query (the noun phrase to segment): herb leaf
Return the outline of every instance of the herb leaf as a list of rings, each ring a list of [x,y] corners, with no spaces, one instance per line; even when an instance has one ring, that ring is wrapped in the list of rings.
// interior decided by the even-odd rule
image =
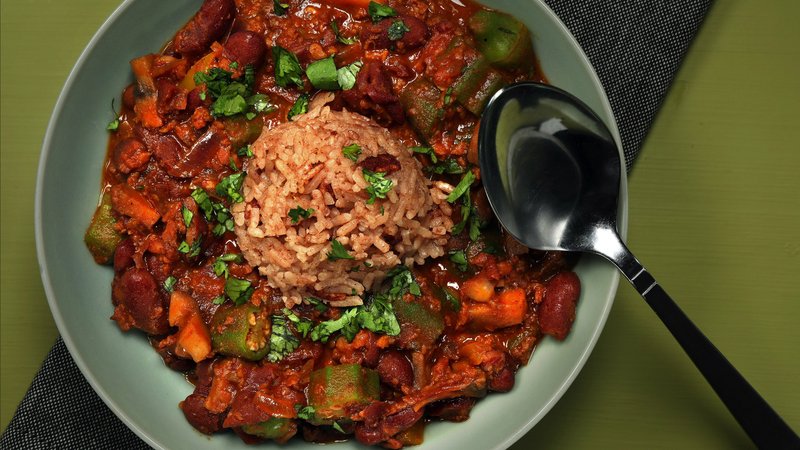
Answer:
[[[304,420],[308,421],[315,420],[315,412],[316,412],[314,407],[310,405],[306,406],[299,405],[295,405],[295,409],[297,413],[298,418]]]
[[[358,41],[357,37],[344,38],[341,34],[338,23],[334,19],[330,25],[336,37],[337,41],[345,45],[351,45]]]
[[[475,174],[471,171],[467,171],[453,191],[450,193],[446,199],[450,203],[452,203],[459,199],[463,195],[469,191],[469,188],[475,180]]]
[[[254,155],[250,144],[249,144],[237,150],[237,155],[243,157],[251,157]]]
[[[342,428],[340,424],[336,421],[334,421],[332,425],[332,428],[338,432],[344,434],[345,434],[345,432]]]
[[[164,289],[168,292],[173,292],[174,286],[177,282],[177,279],[173,276],[170,275],[168,278],[167,277],[163,283],[163,285]]]
[[[455,252],[451,253],[450,257],[450,261],[456,264],[459,270],[463,272],[468,269],[468,261],[465,252],[462,250],[460,250]]]
[[[342,153],[346,158],[352,160],[350,161],[356,162],[361,154],[363,150],[359,144],[353,143],[342,148]]]
[[[417,147],[411,147],[412,152],[421,154],[428,155],[432,163],[437,163],[438,159],[435,153],[431,147],[415,146]]]
[[[354,257],[348,253],[344,246],[338,240],[334,238],[332,241],[332,247],[331,251],[327,253],[328,260],[333,261],[341,259],[354,259]]]
[[[180,253],[187,254],[188,257],[194,257],[198,256],[201,250],[201,239],[199,235],[193,242],[190,246],[186,241],[182,241],[179,245],[177,249]]]
[[[385,199],[387,194],[391,189],[393,185],[392,180],[385,178],[386,173],[380,172],[373,172],[366,169],[362,169],[362,174],[365,180],[370,185],[365,189],[370,196],[366,203],[369,204],[374,204],[376,199]]]
[[[442,174],[459,174],[464,173],[465,169],[453,158],[448,158],[440,162],[431,166],[425,167],[424,170],[429,173]]]
[[[368,8],[368,12],[373,22],[378,22],[384,19],[397,16],[397,12],[392,8],[390,6],[381,4],[374,1],[370,1]]]
[[[287,355],[293,352],[301,344],[290,328],[286,317],[279,315],[273,315],[271,319],[272,323],[270,338],[270,350],[266,357],[269,362],[276,362],[282,359]]]
[[[285,15],[288,9],[289,5],[285,3],[282,3],[277,0],[273,0],[273,11],[276,16],[281,16]]]
[[[288,113],[287,119],[291,120],[296,115],[304,114],[308,111],[308,107],[310,98],[307,94],[301,94],[298,98]]]
[[[398,19],[399,20],[394,20],[387,30],[388,36],[390,41],[396,41],[402,39],[406,32],[410,31],[410,29],[402,20]],[[446,104],[450,102],[446,102]]]
[[[276,83],[280,86],[286,88],[290,83],[302,87],[303,83],[302,77],[303,71],[298,59],[296,55],[290,51],[280,46],[275,45],[272,49],[274,61]]]
[[[255,290],[250,281],[231,277],[226,279],[225,288],[225,294],[238,306],[243,304],[249,300]]]
[[[291,219],[292,224],[296,224],[305,219],[309,218],[313,214],[315,210],[313,208],[305,209],[299,205],[295,208],[293,208],[288,211],[288,215]]]
[[[332,56],[326,58],[315,61],[308,65],[306,69],[306,74],[313,86],[318,89],[325,90],[337,90],[341,87],[338,82],[338,76],[336,66]]]
[[[227,197],[234,203],[238,203],[244,201],[241,191],[246,173],[244,172],[239,172],[230,175],[222,179],[216,186],[216,192],[221,196]]]
[[[357,75],[363,66],[363,62],[357,61],[337,69],[337,81],[342,90],[349,90],[353,88],[356,82]]]
[[[190,225],[194,215],[194,213],[185,206],[182,206],[181,211],[185,226],[188,228]]]

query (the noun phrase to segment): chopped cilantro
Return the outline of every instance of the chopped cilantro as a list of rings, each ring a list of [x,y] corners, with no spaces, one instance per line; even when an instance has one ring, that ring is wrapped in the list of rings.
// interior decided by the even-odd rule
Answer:
[[[459,199],[463,195],[468,192],[470,187],[475,180],[475,174],[471,171],[467,171],[458,184],[446,199],[450,203],[452,203]]]
[[[240,263],[243,261],[242,256],[241,254],[229,253],[225,253],[227,254],[224,254],[217,259],[219,259],[226,262],[233,262]]]
[[[310,405],[306,406],[301,405],[297,404],[299,405],[295,405],[295,409],[297,412],[297,418],[308,421],[315,420],[315,412],[316,412],[314,407]]]
[[[342,148],[342,153],[346,158],[352,160],[350,161],[356,162],[361,154],[363,150],[359,144],[353,143]]]
[[[237,151],[237,155],[243,157],[251,157],[254,155],[252,151],[251,145],[248,144]]]
[[[303,83],[302,77],[303,71],[298,59],[296,55],[290,51],[282,47],[276,45],[272,49],[274,61],[276,83],[283,88],[288,87],[290,83],[302,87]]]
[[[463,250],[459,250],[450,254],[450,261],[456,264],[459,270],[463,272],[468,269],[468,261],[466,255]]]
[[[170,277],[166,278],[163,284],[164,289],[168,292],[173,292],[174,286],[177,282],[177,279],[173,276],[168,276]]]
[[[453,290],[449,287],[446,286],[442,288],[444,295],[445,300],[450,308],[456,312],[460,311],[461,307],[461,303],[458,297]]]
[[[238,171],[238,167],[234,158],[232,155],[229,159],[229,167],[234,171]]]
[[[345,45],[351,45],[358,41],[357,37],[344,38],[341,34],[338,23],[334,19],[330,24],[337,40],[337,41]]]
[[[308,297],[304,299],[311,305],[319,312],[325,312],[328,308],[328,306],[324,304],[321,300],[315,297]]]
[[[309,218],[313,214],[315,210],[313,208],[305,209],[298,205],[297,207],[289,210],[288,215],[291,219],[292,224],[296,224],[305,219]]]
[[[272,323],[270,338],[270,350],[266,357],[269,362],[276,362],[282,359],[287,355],[291,353],[301,344],[290,328],[286,317],[279,315],[273,315],[271,319]]]
[[[304,114],[308,111],[308,107],[310,98],[307,94],[301,94],[298,98],[288,113],[287,119],[291,120],[296,115]]]
[[[273,11],[276,16],[281,16],[285,15],[288,9],[289,5],[286,3],[282,3],[277,0],[273,0]]]
[[[327,253],[328,260],[333,261],[341,259],[354,259],[354,257],[348,253],[344,246],[338,240],[334,238],[332,241],[332,247],[331,251]]]
[[[271,104],[269,97],[263,94],[254,94],[247,99],[247,104],[256,112],[268,113],[277,110],[277,107]],[[254,115],[247,120],[251,120]]]
[[[390,6],[381,4],[374,1],[370,1],[368,8],[368,12],[373,22],[378,22],[384,19],[397,16],[397,12],[392,8]]]
[[[420,154],[428,155],[432,163],[436,164],[439,161],[435,153],[431,147],[415,146],[417,147],[411,147],[412,152]]]
[[[219,297],[215,297],[212,301],[213,304],[218,305],[224,304],[226,300],[225,296],[217,296]]]
[[[454,158],[448,158],[444,160],[431,166],[425,167],[424,171],[431,173],[440,174],[459,174],[464,173],[464,169]]]
[[[205,100],[206,95],[209,94],[215,99],[210,108],[211,114],[216,117],[227,117],[245,113],[250,119],[256,116],[253,112],[248,110],[252,107],[256,112],[266,112],[270,106],[267,95],[261,94],[252,95],[253,86],[255,81],[255,72],[253,66],[247,65],[241,78],[233,79],[233,73],[218,67],[214,67],[205,72],[196,72],[193,79],[197,85],[205,85],[205,91],[201,93],[201,99]],[[233,61],[229,67],[233,69],[237,69],[238,65]]]
[[[338,90],[340,87],[338,81],[336,65],[335,64],[332,56],[310,63],[306,69],[306,74],[313,86],[318,89],[325,90]]]
[[[194,213],[185,206],[182,206],[182,207],[181,211],[185,226],[188,228],[190,225],[194,215]]]
[[[247,280],[237,279],[239,278],[230,277],[226,280],[225,287],[225,292],[228,298],[230,298],[237,306],[243,304],[249,300],[253,293],[254,289],[251,282]]]
[[[338,432],[344,434],[345,434],[345,432],[337,421],[334,421],[332,425],[332,428]]]
[[[387,31],[388,35],[390,41],[396,41],[402,39],[403,37],[410,29],[402,20],[398,19],[392,22]]]
[[[283,308],[283,312],[286,317],[295,327],[298,332],[305,338],[311,330],[313,326],[313,324],[310,320],[297,316],[294,312],[287,308]]]
[[[120,123],[119,116],[108,123],[106,129],[110,131],[116,131],[118,128]]]
[[[385,199],[387,194],[391,189],[393,184],[392,180],[385,178],[385,173],[381,172],[373,172],[366,169],[362,169],[362,174],[365,180],[370,185],[365,189],[370,196],[366,203],[369,204],[374,204],[376,199]]]
[[[351,90],[355,85],[357,75],[363,66],[363,62],[359,61],[355,61],[355,62],[337,69],[337,81],[342,90]]]
[[[311,330],[310,337],[313,341],[327,342],[330,336],[337,332],[340,332],[351,340],[359,330],[354,321],[358,313],[358,308],[351,308],[344,311],[339,318],[322,322],[318,324]]]
[[[198,256],[201,250],[201,238],[198,236],[193,242],[190,246],[186,241],[182,241],[179,245],[177,249],[180,253],[187,254],[188,257],[194,257]]]
[[[245,172],[239,172],[230,175],[222,179],[217,185],[215,190],[220,196],[227,197],[234,203],[238,203],[244,201],[244,199],[241,194],[241,191],[245,176]]]
[[[217,277],[223,277],[227,279],[229,276],[229,272],[228,267],[226,262],[218,258],[217,258],[213,264],[212,263],[212,268],[214,272]]]

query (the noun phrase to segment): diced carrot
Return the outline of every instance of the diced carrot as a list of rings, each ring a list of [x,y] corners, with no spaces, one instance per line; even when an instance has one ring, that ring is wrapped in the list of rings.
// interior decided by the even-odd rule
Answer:
[[[132,69],[137,81],[137,88],[141,95],[137,96],[135,100],[134,110],[137,116],[145,127],[152,128],[157,128],[162,126],[163,122],[158,113],[157,106],[157,91],[151,71],[153,62],[154,55],[150,54],[135,59],[130,62]]]
[[[194,76],[197,73],[205,72],[213,66],[215,58],[219,57],[217,52],[211,52],[199,60],[189,69],[184,78],[180,82],[179,86],[189,91],[190,91],[196,87]]]
[[[462,290],[469,298],[479,302],[486,302],[490,300],[494,294],[494,285],[486,276],[478,275],[463,283]]]
[[[182,327],[192,315],[199,314],[198,308],[196,302],[186,293],[179,291],[174,291],[170,297],[169,313],[168,318],[170,326]]]
[[[176,351],[180,356],[190,356],[196,363],[206,358],[211,354],[211,340],[209,331],[202,319],[197,303],[187,293],[176,291],[171,294],[168,319],[171,326],[176,326],[180,329],[177,334]]]

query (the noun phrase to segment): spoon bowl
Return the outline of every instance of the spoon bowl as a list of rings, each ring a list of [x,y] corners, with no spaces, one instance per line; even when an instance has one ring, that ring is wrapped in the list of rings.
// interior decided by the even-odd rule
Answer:
[[[603,122],[591,109],[573,95],[552,86],[524,81],[499,90],[488,103],[482,116],[478,140],[481,178],[490,204],[503,227],[520,242],[533,249],[588,252],[604,256],[620,270],[647,302],[673,335],[747,434],[760,449],[800,449],[800,439],[684,313],[627,248],[616,231],[621,171],[625,170],[612,135]]]

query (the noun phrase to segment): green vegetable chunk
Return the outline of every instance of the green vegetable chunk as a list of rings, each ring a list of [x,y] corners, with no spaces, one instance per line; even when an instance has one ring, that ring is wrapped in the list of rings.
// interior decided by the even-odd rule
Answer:
[[[533,61],[533,51],[530,33],[524,24],[511,16],[500,12],[481,10],[470,17],[468,25],[476,40],[479,51],[486,57],[491,64],[498,67],[509,68]]]
[[[242,426],[242,431],[247,434],[255,436],[264,439],[270,439],[277,440],[282,442],[287,440],[293,436],[297,431],[296,423],[291,419],[285,418],[273,417],[266,421]]]
[[[92,255],[96,263],[101,264],[109,264],[113,259],[114,254],[117,247],[122,240],[122,236],[116,231],[114,226],[116,221],[112,214],[111,197],[109,193],[105,193],[102,198],[100,203],[93,216],[84,237],[85,244]]]
[[[269,351],[270,347],[271,322],[269,316],[260,308],[250,303],[246,303],[238,306],[227,304],[220,307],[213,316],[210,327],[212,347],[215,352],[225,355],[239,357],[253,361],[258,361],[265,357]]]
[[[347,364],[343,365],[327,366],[311,373],[307,391],[308,403],[315,411],[312,423],[321,424],[330,424],[335,420],[349,418],[346,411],[349,407],[368,404],[380,399],[380,387],[378,374],[374,370],[365,368],[358,364]]]
[[[432,138],[437,127],[443,118],[444,111],[441,106],[442,92],[430,81],[423,76],[408,84],[404,90],[399,95],[401,103],[412,126],[417,132],[426,142]]]
[[[485,57],[480,57],[466,68],[465,72],[456,81],[453,86],[453,94],[460,103],[468,110],[479,117],[489,100],[497,91],[507,84],[500,73],[491,67]]]
[[[413,327],[419,331],[418,338],[413,341],[412,346],[416,351],[423,346],[431,346],[442,335],[444,328],[444,323],[441,312],[434,311],[418,301],[416,297],[406,296],[393,298],[392,304],[396,317],[402,328],[409,326]]]

